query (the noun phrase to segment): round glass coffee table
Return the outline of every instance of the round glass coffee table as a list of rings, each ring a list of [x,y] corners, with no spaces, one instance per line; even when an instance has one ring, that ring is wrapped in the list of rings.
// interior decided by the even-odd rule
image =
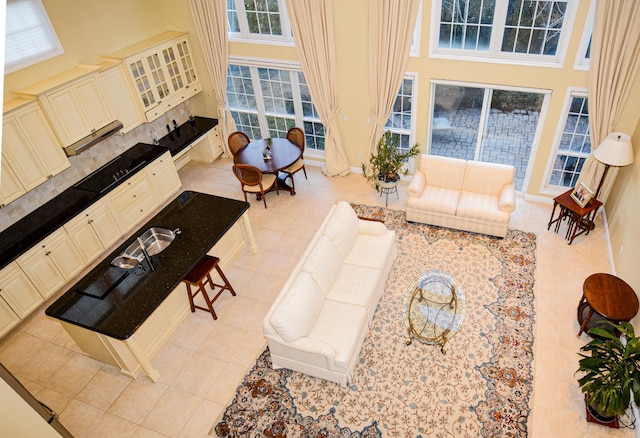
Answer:
[[[439,345],[442,353],[446,355],[445,345],[459,330],[464,318],[465,310],[465,298],[464,291],[459,282],[450,274],[440,270],[431,270],[423,273],[414,280],[408,289],[403,308],[403,314],[409,337],[407,345],[411,344],[414,339],[429,345]]]

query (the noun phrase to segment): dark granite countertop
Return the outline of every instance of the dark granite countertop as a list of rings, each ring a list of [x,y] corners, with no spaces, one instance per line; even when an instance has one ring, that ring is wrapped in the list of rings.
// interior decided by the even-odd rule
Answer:
[[[120,340],[128,339],[176,287],[182,279],[211,248],[234,224],[250,206],[245,202],[186,190],[159,213],[146,223],[124,243],[109,255],[81,280],[73,286],[45,310],[47,315]],[[156,269],[153,273],[146,264],[129,270],[112,267],[110,262],[135,240],[138,235],[153,225],[173,230],[179,228],[182,232],[165,250],[151,258]],[[119,283],[101,299],[83,293],[96,284],[106,282]]]
[[[181,125],[176,130],[173,125],[168,127],[172,131],[159,140],[159,145],[170,149],[172,156],[175,156],[187,147],[205,134],[218,124],[218,120],[210,118],[195,116],[192,121],[188,121]]]
[[[15,259],[62,226],[71,219],[133,175],[136,170],[156,159],[161,155],[166,152],[167,148],[142,143],[138,143],[130,148],[117,158],[106,164],[85,178],[46,203],[0,233],[0,269],[4,268]],[[100,192],[84,189],[76,187],[106,173],[111,185]],[[128,169],[132,171],[123,173],[115,182],[112,175],[115,170]],[[134,170],[126,166],[137,166]]]

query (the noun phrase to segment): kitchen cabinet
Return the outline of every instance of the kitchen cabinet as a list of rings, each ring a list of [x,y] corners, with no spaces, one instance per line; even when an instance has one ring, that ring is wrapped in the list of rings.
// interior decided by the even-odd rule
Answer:
[[[48,298],[60,289],[69,280],[88,265],[63,228],[59,228],[32,248],[16,259],[17,263],[44,298]]]
[[[144,115],[138,106],[136,94],[132,87],[121,62],[110,62],[106,61],[100,64],[102,68],[99,74],[100,82],[104,92],[107,104],[111,112],[116,119],[122,122],[123,126],[121,133],[124,134],[132,130],[144,122]]]
[[[0,271],[0,295],[18,317],[23,318],[30,313],[41,304],[44,300],[36,288],[27,277],[27,276],[14,261]]]
[[[62,144],[66,146],[70,145],[112,122],[115,118],[111,113],[98,79],[98,71],[101,66],[79,65],[74,68],[59,75],[47,79],[24,89],[17,91],[18,94],[37,97]]]
[[[172,158],[170,153],[167,152],[145,168],[149,176],[154,193],[158,204],[162,204],[168,199],[172,197],[178,191],[181,186],[181,182]]]
[[[6,180],[9,185],[5,190],[4,186],[1,192],[18,192],[18,187],[11,188],[13,176],[19,181],[25,192],[33,189],[50,178],[68,168],[70,164],[61,146],[38,103],[34,100],[17,99],[4,107],[15,108],[4,112],[3,117],[2,150],[2,158],[12,170],[12,175]]]
[[[138,101],[145,114],[147,121],[153,121],[174,107],[201,91],[200,81],[194,64],[187,32],[168,31],[138,43],[106,56],[109,59],[122,61],[126,67],[132,84],[137,93]]]
[[[16,175],[8,164],[6,159],[0,159],[0,209],[27,192],[21,184]]]
[[[20,320],[16,314],[13,311],[10,306],[6,303],[2,297],[0,297],[0,337],[7,333],[10,329],[17,325]]]
[[[108,248],[113,244],[121,237],[121,233],[116,221],[105,205],[99,200],[63,226],[65,230],[87,263],[97,259]]]
[[[116,221],[122,233],[125,234],[157,207],[158,203],[147,172],[141,171],[134,175],[111,192],[104,198],[105,204],[109,209]]]

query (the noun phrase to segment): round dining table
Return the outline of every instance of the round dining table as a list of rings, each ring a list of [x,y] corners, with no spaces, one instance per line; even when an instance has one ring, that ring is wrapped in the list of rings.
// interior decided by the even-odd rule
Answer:
[[[302,151],[300,147],[285,138],[271,138],[272,143],[269,149],[271,158],[265,160],[263,152],[268,145],[265,139],[251,141],[234,156],[234,163],[251,165],[257,167],[263,173],[270,173],[275,174],[277,178],[278,190],[285,190],[295,196],[295,191],[293,187],[289,186],[284,180],[278,176],[278,172],[282,171],[297,161],[302,155]]]

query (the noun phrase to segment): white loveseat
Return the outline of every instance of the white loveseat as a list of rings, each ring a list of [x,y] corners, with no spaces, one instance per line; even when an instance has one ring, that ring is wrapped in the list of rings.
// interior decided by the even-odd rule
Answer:
[[[345,387],[351,379],[361,348],[366,337],[389,272],[396,255],[396,231],[388,230],[383,223],[359,219],[349,204],[341,201],[332,207],[265,317],[263,322],[264,334],[267,340],[274,368],[286,368],[338,383]]]
[[[422,154],[407,189],[408,196],[406,218],[410,221],[503,237],[507,234],[511,211],[515,209],[514,167],[509,165],[472,161],[440,156]]]

